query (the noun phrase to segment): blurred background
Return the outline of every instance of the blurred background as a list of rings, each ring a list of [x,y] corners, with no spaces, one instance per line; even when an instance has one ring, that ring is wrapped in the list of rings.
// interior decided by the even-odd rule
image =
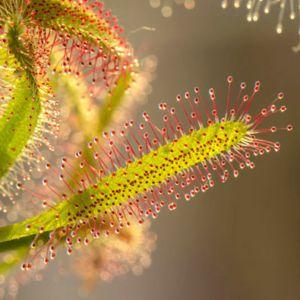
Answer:
[[[139,109],[138,114],[145,110],[158,119],[160,115],[157,106],[160,101],[173,102],[177,94],[198,86],[205,92],[211,87],[215,87],[219,100],[225,95],[227,75],[232,74],[237,82],[246,81],[250,85],[257,80],[262,80],[262,91],[257,102],[269,103],[279,91],[284,91],[289,108],[285,115],[274,118],[276,124],[293,123],[295,129],[290,135],[284,132],[277,135],[282,144],[281,152],[256,159],[256,170],[242,172],[238,180],[230,180],[224,185],[220,185],[188,203],[183,203],[173,214],[164,209],[159,219],[152,222],[152,230],[158,234],[157,248],[153,253],[151,266],[139,277],[130,273],[116,278],[110,283],[99,283],[91,294],[85,296],[78,292],[79,282],[70,272],[63,277],[57,275],[57,266],[52,263],[42,282],[33,282],[21,289],[17,299],[65,300],[69,299],[134,300],[196,299],[211,300],[268,300],[300,300],[300,187],[299,183],[300,161],[299,129],[300,125],[300,55],[290,49],[297,44],[297,23],[286,20],[284,35],[279,36],[275,33],[278,11],[274,10],[270,16],[264,16],[256,24],[249,24],[245,18],[246,10],[232,8],[224,11],[219,0],[197,0],[194,10],[186,10],[184,6],[174,5],[171,17],[165,17],[171,13],[151,6],[148,0],[105,0],[106,8],[110,8],[124,26],[126,35],[135,49],[136,55],[140,58],[150,55],[156,56],[158,62],[156,76],[152,84],[153,90],[148,102]]]

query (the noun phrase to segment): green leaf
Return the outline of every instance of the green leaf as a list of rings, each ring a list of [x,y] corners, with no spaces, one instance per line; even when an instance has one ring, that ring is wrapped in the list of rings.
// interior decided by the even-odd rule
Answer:
[[[3,115],[0,120],[0,154],[1,158],[0,169],[0,177],[4,176],[13,165],[24,149],[24,148],[33,135],[36,127],[41,110],[41,105],[40,100],[33,87],[28,80],[27,76],[24,74],[14,82],[14,90],[12,94],[12,99],[9,103]]]
[[[99,180],[96,185],[86,187],[82,192],[72,195],[66,200],[60,202],[53,208],[29,219],[22,222],[0,228],[0,249],[4,245],[9,248],[14,246],[10,243],[17,243],[17,245],[23,245],[34,238],[34,236],[41,234],[46,235],[51,232],[65,228],[72,228],[76,225],[98,216],[99,214],[127,203],[128,199],[133,199],[153,187],[158,186],[163,182],[179,173],[183,172],[193,166],[211,159],[236,146],[247,136],[247,125],[242,122],[234,121],[224,121],[198,130],[182,137],[176,141],[171,141],[160,147],[156,150],[153,150],[113,173]],[[81,213],[83,208],[90,208],[83,214]],[[124,188],[121,193],[119,190],[122,185]]]
[[[0,178],[9,175],[10,170],[21,157],[26,147],[33,139],[42,109],[41,103],[45,93],[43,84],[37,83],[34,73],[32,61],[25,49],[20,39],[19,35],[21,32],[16,24],[16,28],[9,28],[7,34],[7,39],[2,36],[3,41],[0,45],[0,63],[3,69],[0,75],[1,80],[4,84],[4,88],[3,93],[8,102],[2,106],[3,112],[0,119],[0,154],[1,158],[0,165]]]
[[[27,8],[27,16],[28,26],[36,26],[37,24],[42,27],[51,29],[55,32],[67,33],[80,40],[87,41],[101,48],[109,54],[113,54],[118,56],[123,57],[128,55],[128,50],[125,43],[120,38],[116,31],[114,31],[109,23],[102,15],[96,14],[88,7],[77,2],[64,0],[31,0]],[[32,18],[35,22],[31,22]]]
[[[112,118],[114,113],[119,106],[121,105],[127,91],[130,85],[132,80],[132,76],[131,72],[127,71],[125,74],[121,74],[117,82],[115,87],[110,94],[106,96],[103,106],[102,106],[99,114],[98,129],[98,133],[100,133],[104,131],[109,124]]]

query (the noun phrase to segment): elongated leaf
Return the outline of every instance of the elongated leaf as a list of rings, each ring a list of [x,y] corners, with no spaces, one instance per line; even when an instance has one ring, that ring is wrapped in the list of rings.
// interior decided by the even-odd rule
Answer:
[[[127,71],[126,73],[121,75],[118,80],[116,84],[116,86],[112,91],[105,99],[104,105],[102,106],[99,114],[98,127],[98,133],[102,132],[106,129],[110,122],[116,109],[121,105],[129,86],[130,86],[132,80],[132,76],[131,72]]]
[[[45,94],[42,84],[38,84],[35,77],[31,59],[25,51],[19,36],[18,27],[9,29],[7,34],[8,38],[7,40],[2,36],[0,55],[0,59],[3,70],[0,75],[4,87],[2,92],[6,102],[2,108],[3,113],[0,118],[0,154],[1,158],[0,167],[0,178],[9,175],[11,169],[17,161],[21,159],[23,153],[26,147],[33,139],[42,109],[41,102]]]
[[[118,224],[121,229],[127,216],[134,216],[139,223],[143,223],[143,216],[153,215],[154,218],[167,200],[170,211],[177,207],[175,200],[180,200],[180,191],[194,182],[194,187],[183,197],[188,201],[200,191],[204,192],[215,185],[214,175],[224,182],[228,179],[231,169],[235,178],[239,173],[234,164],[243,169],[247,166],[253,170],[254,164],[250,159],[251,153],[255,156],[269,152],[273,149],[278,152],[280,144],[267,139],[261,138],[260,134],[272,133],[277,131],[275,126],[268,130],[260,126],[263,120],[276,112],[286,110],[285,106],[277,107],[276,102],[282,99],[282,93],[268,106],[257,113],[253,119],[249,114],[249,109],[255,95],[259,91],[260,83],[256,82],[250,102],[245,101],[245,97],[237,103],[230,104],[230,98],[226,104],[226,112],[224,116],[219,116],[215,101],[214,89],[210,89],[210,100],[213,108],[210,116],[208,109],[203,117],[193,104],[189,106],[190,112],[185,108],[179,95],[177,99],[191,127],[184,133],[181,123],[178,119],[174,107],[170,111],[170,115],[163,115],[164,124],[168,122],[168,118],[173,116],[176,128],[171,125],[160,130],[151,121],[151,117],[146,113],[142,113],[149,130],[144,131],[146,125],[141,125],[137,128],[129,129],[129,137],[136,130],[136,137],[132,136],[137,146],[135,151],[125,136],[122,144],[127,154],[121,154],[112,139],[108,136],[106,148],[98,144],[99,140],[95,139],[88,145],[94,161],[87,163],[85,158],[81,158],[82,153],[75,154],[80,162],[81,173],[73,179],[76,183],[73,189],[66,184],[69,190],[67,194],[56,192],[56,205],[50,205],[50,209],[24,221],[0,228],[0,248],[11,249],[27,244],[39,235],[46,242],[48,238],[50,244],[67,236],[69,246],[73,239],[79,236],[89,234],[93,237],[99,237],[101,231],[105,230],[106,222],[101,222],[108,218],[111,226]],[[50,183],[45,178],[43,182],[49,191],[54,191]],[[195,105],[199,104],[199,89],[195,89],[196,96]],[[60,169],[64,169],[70,164],[64,159]],[[190,93],[185,93],[185,101],[190,102]],[[162,103],[159,108],[166,111],[166,104]],[[284,130],[291,131],[293,126],[289,125]],[[229,76],[228,83],[233,80]],[[150,130],[153,134],[150,139]],[[58,178],[65,180],[64,176]],[[100,150],[103,156],[99,156]],[[176,188],[178,192],[174,193]]]

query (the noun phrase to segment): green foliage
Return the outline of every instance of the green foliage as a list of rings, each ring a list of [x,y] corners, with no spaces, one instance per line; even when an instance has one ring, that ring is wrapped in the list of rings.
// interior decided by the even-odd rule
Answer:
[[[246,116],[242,113],[235,119],[237,111],[228,110],[224,118],[220,121],[217,114],[214,91],[210,91],[214,120],[205,128],[194,111],[193,122],[198,120],[199,129],[183,134],[181,130],[172,128],[172,124],[168,124],[174,135],[170,137],[160,132],[163,140],[160,146],[155,149],[144,140],[147,151],[138,150],[140,156],[131,153],[120,163],[116,157],[119,166],[113,171],[117,163],[110,161],[114,166],[108,172],[99,161],[92,149],[97,142],[86,144],[94,135],[98,135],[109,126],[115,112],[122,102],[134,78],[133,74],[135,65],[130,47],[118,34],[119,27],[111,24],[102,12],[94,12],[79,2],[64,0],[31,0],[28,4],[20,0],[9,1],[0,1],[0,22],[3,33],[0,45],[0,65],[3,69],[0,78],[4,83],[2,92],[8,100],[1,109],[0,128],[0,178],[4,178],[20,158],[26,156],[26,151],[34,141],[36,132],[42,119],[49,93],[48,67],[52,67],[50,60],[51,51],[57,41],[63,50],[62,67],[53,69],[55,74],[51,77],[53,87],[64,89],[76,111],[84,137],[82,148],[83,163],[71,167],[71,181],[76,176],[84,174],[88,179],[66,184],[70,190],[68,195],[55,191],[57,197],[51,200],[51,208],[23,221],[0,228],[0,253],[10,252],[11,256],[0,264],[0,273],[4,273],[16,265],[29,253],[33,242],[44,245],[53,241],[60,243],[64,238],[74,237],[68,233],[76,228],[78,236],[86,236],[86,231],[91,231],[90,221],[96,223],[103,215],[114,218],[115,211],[129,207],[135,201],[153,189],[159,188],[178,176],[189,172],[192,168],[219,160],[225,155],[230,156],[232,150],[244,150],[251,147],[268,152],[272,147],[279,151],[278,145],[268,141],[262,144],[254,137],[256,127],[246,121]],[[95,119],[87,119],[81,99],[89,89],[90,78],[86,79],[79,71],[75,73],[79,78],[70,77],[72,56],[74,49],[78,50],[82,65],[94,75],[97,71],[102,72],[106,96],[101,107],[94,112]],[[255,94],[260,89],[257,82],[250,100],[244,99],[241,105],[235,104],[238,110],[243,109],[246,115]],[[186,94],[186,99],[192,108],[194,104]],[[91,86],[96,83],[96,76],[92,76]],[[78,82],[83,82],[83,90],[78,89]],[[256,116],[254,122],[263,117],[262,113]],[[99,67],[99,56],[105,63]],[[267,110],[267,114],[273,113],[276,109]],[[150,123],[153,133],[157,128]],[[237,154],[237,163],[242,155]],[[230,157],[227,161],[232,168]],[[224,171],[221,162],[219,167]],[[270,149],[265,150],[266,144]],[[92,172],[93,178],[88,177]]]
[[[123,72],[124,64],[131,55],[127,44],[119,37],[118,33],[104,17],[76,2],[51,0],[44,1],[38,0],[31,0],[28,4],[21,0],[5,1],[0,3],[0,21],[4,32],[0,59],[2,64],[6,66],[3,79],[10,87],[10,101],[1,109],[5,111],[0,118],[0,151],[2,159],[0,163],[0,178],[6,176],[18,161],[35,158],[31,155],[26,154],[26,150],[34,141],[34,137],[39,123],[48,122],[42,119],[42,112],[45,108],[49,90],[48,82],[45,78],[50,54],[49,49],[51,37],[55,34],[63,34],[78,41],[89,43],[101,52],[114,59],[120,69],[120,73],[115,86],[105,100],[104,108],[99,113],[99,124],[95,128],[103,128],[107,125],[114,110],[121,102],[125,92],[129,85],[129,80],[132,71],[129,67]],[[50,38],[45,38],[46,31]],[[85,137],[90,138],[90,134]]]
[[[41,0],[31,0],[27,10],[28,16],[33,18],[32,26],[36,26],[37,24],[42,27],[51,29],[56,32],[60,32],[67,33],[80,40],[87,41],[94,45],[96,45],[110,55],[114,54],[120,57],[127,55],[128,51],[116,32],[112,30],[110,24],[105,19],[98,16],[92,11],[77,2],[73,1],[72,2],[64,0],[49,0],[45,1]]]
[[[33,137],[41,111],[41,103],[44,96],[43,85],[38,83],[34,73],[34,65],[32,60],[26,50],[20,38],[21,30],[19,24],[15,24],[15,26],[7,28],[7,40],[2,35],[2,40],[0,52],[0,61],[4,71],[0,75],[5,87],[4,92],[9,93],[4,96],[8,99],[7,103],[3,108],[4,112],[0,119],[0,153],[1,157],[0,168],[0,178],[6,175],[21,155],[29,141]]]
[[[67,200],[59,199],[61,200],[55,207],[32,218],[16,224],[0,228],[0,248],[3,242],[18,241],[20,238],[20,244],[26,243],[27,239],[41,233],[54,231],[59,229],[68,227],[71,228],[84,221],[86,222],[104,212],[124,204],[131,199],[153,187],[158,186],[163,182],[184,171],[193,166],[211,159],[225,152],[238,145],[247,135],[247,125],[241,122],[236,122],[226,121],[203,128],[188,135],[184,135],[176,141],[171,141],[155,150],[150,151],[149,153],[119,169],[115,172],[101,179],[94,185],[87,187],[83,192],[73,195]],[[82,206],[91,208],[86,215],[79,217]]]
[[[14,86],[14,90],[12,94],[12,101],[9,102],[4,114],[3,115],[0,120],[0,152],[1,158],[0,173],[0,177],[4,176],[13,165],[24,149],[34,132],[41,110],[41,104],[33,86],[29,82],[26,75],[24,73],[20,78],[16,79]]]
[[[49,89],[46,73],[50,54],[44,32],[51,32],[51,37],[55,34],[63,34],[77,41],[86,42],[99,49],[103,53],[113,58],[121,70],[114,86],[104,99],[104,105],[97,111],[96,126],[92,126],[84,117],[84,109],[80,103],[80,94],[74,83],[74,77],[56,74],[52,84],[54,88],[63,86],[72,99],[82,125],[86,124],[85,128],[93,128],[93,132],[87,129],[84,136],[87,141],[94,134],[108,126],[116,109],[122,102],[131,81],[131,68],[126,64],[131,56],[131,51],[125,41],[120,38],[116,29],[105,18],[80,4],[76,2],[52,0],[32,0],[27,3],[22,0],[6,0],[0,2],[0,28],[3,32],[0,45],[0,63],[1,69],[0,79],[4,87],[1,91],[7,101],[1,106],[0,123],[0,176],[9,182],[2,180],[1,184],[10,184],[11,179],[8,175],[17,163],[27,159],[33,159],[32,154],[27,151],[36,138],[35,134],[40,123],[46,121],[42,119],[46,105]],[[28,253],[28,247],[33,238],[28,231],[24,239],[14,239],[1,244],[0,252],[16,250],[9,259],[0,263],[0,273],[5,272],[19,262],[22,257]],[[54,221],[53,227],[61,228],[55,216],[49,211],[46,215],[40,216],[40,223],[45,217]],[[43,239],[48,240],[48,235],[42,234]],[[78,78],[79,81],[84,79]]]
[[[97,131],[100,133],[104,131],[106,129],[110,122],[116,109],[120,106],[127,90],[131,83],[132,79],[132,73],[128,71],[124,74],[121,74],[121,75],[118,79],[117,83],[115,87],[109,95],[107,95],[104,101],[104,104],[99,112]]]

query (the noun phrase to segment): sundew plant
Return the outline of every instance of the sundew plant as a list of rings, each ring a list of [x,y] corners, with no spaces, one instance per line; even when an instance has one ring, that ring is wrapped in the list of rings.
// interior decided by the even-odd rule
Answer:
[[[300,22],[299,18],[300,8],[299,1],[295,0],[256,0],[222,0],[221,3],[222,8],[225,9],[229,7],[233,7],[237,9],[247,9],[246,18],[248,22],[258,22],[264,15],[268,15],[274,13],[278,15],[277,22],[275,25],[275,29],[276,33],[280,35],[284,33],[285,27],[289,21],[295,24],[298,39],[298,43],[293,47],[293,51],[298,52],[300,48]]]
[[[210,189],[239,176],[242,170],[255,169],[255,157],[279,151],[282,132],[292,131],[293,125],[276,122],[277,116],[287,110],[284,93],[275,91],[272,101],[260,96],[261,82],[257,81],[249,85],[230,76],[225,77],[226,92],[219,96],[213,88],[197,87],[176,96],[172,102],[150,102],[161,111],[161,122],[156,122],[145,110],[140,118],[134,117],[133,111],[146,100],[151,90],[151,83],[157,62],[154,57],[137,58],[134,51],[116,17],[98,0],[0,0],[0,182],[1,198],[0,207],[3,218],[0,229],[1,274],[4,284],[0,296],[9,299],[16,297],[19,286],[32,279],[64,250],[69,255],[67,267],[82,279],[84,287],[89,291],[99,280],[108,281],[131,270],[134,274],[139,274],[151,264],[151,252],[155,249],[156,234],[150,231],[151,220],[159,217],[161,210],[176,211],[184,201],[193,202]],[[260,8],[264,1],[248,1],[248,9],[252,19],[258,19]],[[194,8],[195,1],[177,1],[188,9]],[[160,3],[151,0],[152,7],[159,7]],[[279,1],[283,15],[285,1]],[[230,1],[222,1],[222,7],[227,7]],[[242,1],[234,1],[236,7],[242,6]],[[282,30],[281,15],[277,31]],[[254,103],[259,101],[260,108],[256,109]],[[272,5],[266,0],[265,9]]]

